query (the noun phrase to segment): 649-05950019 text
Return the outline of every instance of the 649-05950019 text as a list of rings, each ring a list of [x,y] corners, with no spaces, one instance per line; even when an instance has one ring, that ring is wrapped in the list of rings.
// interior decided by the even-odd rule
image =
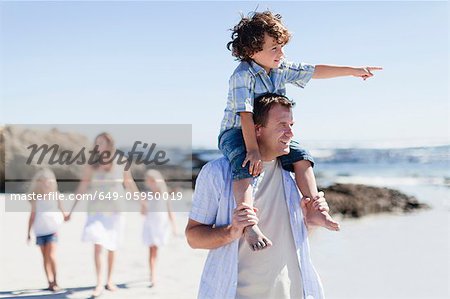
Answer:
[[[26,194],[10,194],[11,200],[15,201],[26,200],[71,200],[69,201],[78,200],[84,200],[89,201],[93,200],[108,201],[122,200],[133,201],[145,201],[143,200],[152,201],[177,201],[182,200],[183,194],[181,191],[175,192],[110,192],[97,191],[90,193],[67,194],[55,192],[50,192],[47,194],[30,193]]]

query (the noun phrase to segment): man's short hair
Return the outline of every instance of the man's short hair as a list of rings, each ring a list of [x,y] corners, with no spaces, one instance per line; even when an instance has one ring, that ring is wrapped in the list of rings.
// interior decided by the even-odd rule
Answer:
[[[270,110],[273,106],[278,104],[288,108],[292,108],[295,106],[295,102],[292,101],[288,98],[286,96],[272,93],[268,93],[258,97],[254,99],[253,115],[254,125],[266,126],[268,119],[268,115]]]
[[[238,60],[245,61],[250,61],[252,55],[262,50],[264,42],[265,32],[271,37],[275,39],[278,44],[284,45],[289,42],[291,35],[287,29],[281,21],[282,17],[278,14],[274,14],[268,10],[263,12],[254,12],[247,17],[242,16],[240,21],[232,30],[231,41],[227,43],[227,47]]]

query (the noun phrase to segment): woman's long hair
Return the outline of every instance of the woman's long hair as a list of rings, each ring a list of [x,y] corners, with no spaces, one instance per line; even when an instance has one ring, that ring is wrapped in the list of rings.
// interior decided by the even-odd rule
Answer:
[[[99,138],[103,138],[106,139],[109,148],[106,150],[105,151],[110,153],[110,157],[112,157],[114,154],[116,149],[115,148],[115,144],[112,135],[106,132],[101,132],[103,133],[98,134],[94,140],[94,149]],[[94,169],[98,169],[100,166],[101,165],[100,160],[100,153],[98,152],[96,152],[94,158],[94,162],[92,165],[92,166]]]

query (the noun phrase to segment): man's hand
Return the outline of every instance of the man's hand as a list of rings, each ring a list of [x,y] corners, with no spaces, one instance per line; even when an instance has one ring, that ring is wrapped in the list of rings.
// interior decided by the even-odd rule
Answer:
[[[324,192],[319,192],[318,196],[317,196],[312,200],[306,196],[301,199],[301,206],[306,226],[309,228],[313,226],[321,226],[334,231],[339,231],[340,227],[339,223],[334,220],[329,214],[329,208],[324,196]]]
[[[313,200],[309,202],[316,210],[320,211],[324,211],[329,212],[329,210],[330,210],[327,202],[324,196],[324,192],[322,191],[320,191],[317,196],[313,198]],[[307,205],[308,203],[309,198],[305,197],[304,197],[306,200]]]
[[[241,203],[234,211],[231,226],[231,235],[233,239],[239,239],[243,234],[244,228],[248,226],[256,225],[259,220],[256,215],[257,208],[251,208],[247,203]]]
[[[381,70],[384,68],[380,67],[362,67],[358,68],[354,68],[353,70],[353,74],[352,75],[356,77],[360,77],[364,79],[362,80],[365,80],[369,78],[374,76],[372,72],[372,71],[377,70]]]
[[[241,167],[245,167],[249,162],[249,173],[254,176],[258,176],[262,171],[263,166],[262,163],[261,156],[259,150],[251,150],[247,152],[246,157]]]
[[[249,205],[242,203],[235,209],[233,214],[232,223],[224,226],[216,227],[213,224],[209,225],[203,224],[192,219],[189,219],[185,232],[188,243],[192,248],[199,249],[215,249],[229,244],[242,236],[245,227],[254,225],[258,223],[258,219],[255,214],[256,209],[252,209]]]

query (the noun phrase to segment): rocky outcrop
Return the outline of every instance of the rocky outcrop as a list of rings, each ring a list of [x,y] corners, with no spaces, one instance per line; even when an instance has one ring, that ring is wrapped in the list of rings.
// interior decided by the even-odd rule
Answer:
[[[39,165],[35,158],[31,164],[26,163],[30,155],[30,151],[27,147],[33,144],[41,145],[46,144],[50,146],[56,144],[59,146],[57,151],[58,155],[64,151],[71,151],[75,152],[84,146],[88,147],[92,147],[92,142],[82,135],[77,133],[66,132],[62,132],[57,129],[43,130],[18,125],[16,126],[7,126],[1,128],[0,152],[1,151],[0,177],[3,189],[2,192],[5,192],[5,179],[6,181],[6,192],[25,192],[29,182],[38,168],[47,167],[53,170],[58,180],[62,180],[67,183],[60,184],[60,191],[67,191],[74,188],[77,184],[76,181],[81,177],[82,166],[74,164],[72,165],[65,165],[55,164],[50,166],[46,163],[49,155]]]
[[[399,191],[393,189],[376,187],[354,184],[335,184],[325,188],[321,188],[324,192],[332,214],[340,214],[346,217],[358,218],[370,214],[390,212],[405,213],[420,209],[425,209],[430,207],[418,201],[415,197],[407,195]]]

